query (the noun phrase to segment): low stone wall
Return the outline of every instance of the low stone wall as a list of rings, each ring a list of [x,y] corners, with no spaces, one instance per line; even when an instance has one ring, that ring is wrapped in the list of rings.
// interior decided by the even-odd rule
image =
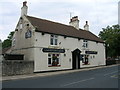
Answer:
[[[2,75],[5,76],[16,75],[29,74],[34,72],[34,61],[30,61],[20,60],[3,60],[2,63]]]

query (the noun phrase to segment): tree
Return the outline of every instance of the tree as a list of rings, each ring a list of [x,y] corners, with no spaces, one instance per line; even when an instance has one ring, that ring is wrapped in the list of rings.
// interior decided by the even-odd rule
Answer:
[[[10,40],[12,40],[13,34],[14,36],[14,31],[13,31],[11,32],[10,32],[9,36],[7,38]]]
[[[14,34],[14,31],[10,32],[10,33],[7,38],[8,39],[5,39],[2,43],[2,48],[6,48],[11,46],[12,44],[12,38]]]
[[[104,30],[100,32],[99,35],[100,38],[105,41],[106,51],[107,57],[115,57],[120,56],[120,50],[119,52],[120,48],[120,25],[113,25],[112,27],[108,26],[105,28],[102,29]]]

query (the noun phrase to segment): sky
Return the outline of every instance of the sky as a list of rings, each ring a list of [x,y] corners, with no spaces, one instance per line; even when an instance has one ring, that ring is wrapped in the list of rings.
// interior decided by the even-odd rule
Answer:
[[[28,15],[40,18],[45,19],[52,21],[57,22],[64,24],[69,25],[70,17],[70,16],[78,16],[80,22],[79,23],[80,28],[83,29],[84,25],[85,25],[85,21],[88,21],[89,25],[89,28],[91,32],[98,36],[99,32],[102,31],[102,28],[106,28],[108,25],[111,26],[117,24],[118,24],[118,3],[120,0],[0,0],[0,38],[2,41],[6,39],[10,32],[15,30],[15,28],[21,15],[21,11],[22,3],[25,1],[27,1],[28,11]],[[71,12],[71,15],[70,14]]]

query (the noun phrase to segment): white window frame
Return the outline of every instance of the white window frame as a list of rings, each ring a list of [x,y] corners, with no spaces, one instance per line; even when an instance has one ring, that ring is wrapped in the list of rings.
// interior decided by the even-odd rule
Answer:
[[[83,64],[86,65],[90,64],[89,63],[90,62],[89,59],[90,56],[87,54],[83,54],[82,61]],[[85,64],[85,60],[86,56],[88,60],[88,63],[87,64]]]
[[[58,45],[58,36],[56,35],[51,35],[50,38],[50,45]]]
[[[60,66],[60,58],[60,54],[58,53],[48,53],[48,66]],[[58,65],[53,65],[53,60],[54,62],[53,56],[54,55],[58,57],[57,58],[58,58],[59,62],[58,60],[58,63],[57,62],[56,60],[58,59],[55,60],[55,64],[56,62],[57,64]],[[49,63],[49,61],[50,59],[51,61],[50,62],[52,63]],[[59,55],[59,56],[57,56],[57,55]]]
[[[88,40],[85,40],[84,38],[83,42],[83,46],[81,47],[88,48]]]

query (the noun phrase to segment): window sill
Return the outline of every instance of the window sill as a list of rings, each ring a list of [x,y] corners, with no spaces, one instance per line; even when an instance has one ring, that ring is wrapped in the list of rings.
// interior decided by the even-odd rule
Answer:
[[[84,65],[90,65],[90,63],[86,64],[81,64]]]
[[[52,48],[60,48],[60,46],[56,45],[50,45],[47,47]]]
[[[60,67],[62,65],[51,66],[53,65],[47,67]]]
[[[57,45],[50,45],[50,47],[60,47]]]

